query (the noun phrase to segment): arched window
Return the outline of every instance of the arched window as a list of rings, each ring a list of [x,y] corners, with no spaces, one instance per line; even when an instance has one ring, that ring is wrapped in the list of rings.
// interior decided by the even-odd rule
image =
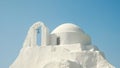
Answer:
[[[60,37],[57,37],[57,45],[60,45]]]

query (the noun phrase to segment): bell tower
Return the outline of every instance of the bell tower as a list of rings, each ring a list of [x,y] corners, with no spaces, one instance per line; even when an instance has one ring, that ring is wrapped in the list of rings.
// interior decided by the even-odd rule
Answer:
[[[49,43],[49,35],[48,28],[44,25],[45,24],[41,22],[37,22],[31,26],[29,30],[23,45],[23,47],[30,46],[30,47],[33,46],[38,45],[37,42],[37,37],[38,31],[41,27],[41,45],[44,46],[48,45]]]

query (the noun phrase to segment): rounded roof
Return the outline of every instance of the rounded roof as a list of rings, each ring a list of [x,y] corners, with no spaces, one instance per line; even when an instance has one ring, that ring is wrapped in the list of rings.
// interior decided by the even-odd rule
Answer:
[[[59,26],[55,29],[52,31],[52,35],[53,33],[57,33],[70,32],[80,32],[84,33],[78,26],[71,23],[66,23],[64,24],[63,24]]]

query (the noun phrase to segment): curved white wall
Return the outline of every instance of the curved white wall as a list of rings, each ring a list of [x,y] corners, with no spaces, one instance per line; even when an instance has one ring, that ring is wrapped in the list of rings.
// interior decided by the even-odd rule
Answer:
[[[70,44],[79,43],[84,45],[88,45],[91,44],[90,37],[85,34],[84,34],[77,32],[62,32],[64,33],[59,33],[51,34],[51,42],[50,40],[52,46],[53,45],[57,45],[57,37],[61,38],[60,39],[60,45],[65,44]],[[59,41],[59,40],[58,39],[58,41]]]

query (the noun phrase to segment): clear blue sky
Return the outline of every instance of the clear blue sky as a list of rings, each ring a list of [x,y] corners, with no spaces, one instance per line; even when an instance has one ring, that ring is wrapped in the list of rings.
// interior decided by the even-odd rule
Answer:
[[[90,35],[92,39],[92,43],[97,46],[100,50],[104,52],[106,57],[109,62],[118,68],[120,67],[120,23],[120,1],[118,0],[0,0],[0,68],[8,68],[11,63],[15,60],[21,48],[27,33],[27,31],[31,25],[35,22],[39,21],[43,21],[49,28],[51,32],[54,28],[63,23],[70,22],[68,23],[73,23],[79,25],[86,33]]]

